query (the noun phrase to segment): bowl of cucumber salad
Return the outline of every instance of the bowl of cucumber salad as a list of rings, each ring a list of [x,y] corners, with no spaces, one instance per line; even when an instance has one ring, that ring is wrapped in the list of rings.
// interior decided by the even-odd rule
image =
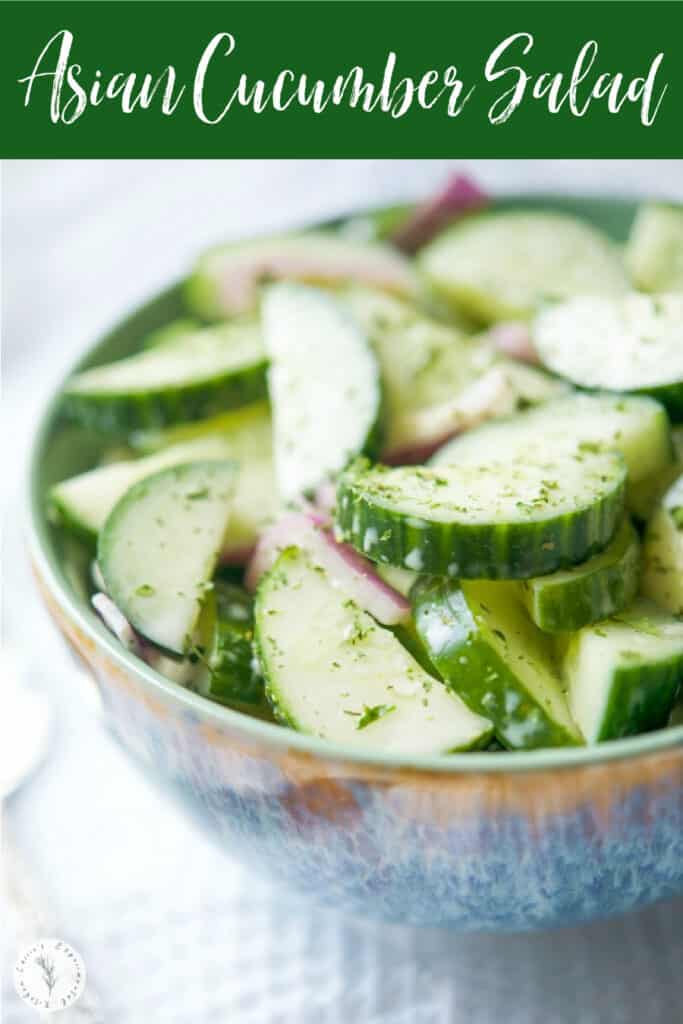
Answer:
[[[83,356],[46,412],[34,448],[31,488],[32,557],[45,600],[70,644],[94,673],[112,730],[148,773],[166,784],[223,846],[316,900],[392,920],[469,929],[518,929],[591,919],[675,895],[683,889],[683,208],[669,203],[557,196],[491,197],[460,175],[435,197],[270,237],[221,244],[200,255],[186,278],[135,312]]]

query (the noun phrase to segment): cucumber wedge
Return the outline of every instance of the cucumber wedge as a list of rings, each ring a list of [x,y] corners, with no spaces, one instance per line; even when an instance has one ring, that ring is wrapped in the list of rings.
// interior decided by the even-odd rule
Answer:
[[[136,630],[149,640],[171,653],[183,654],[192,647],[195,629],[226,534],[236,476],[236,464],[228,461],[188,463],[165,469],[134,484],[115,505],[105,523],[98,540],[98,562],[109,596]]]
[[[486,746],[492,732],[489,720],[469,710],[461,700],[421,667],[391,631],[380,626],[332,583],[324,569],[301,549],[293,547],[284,551],[258,588],[255,611],[256,637],[268,695],[278,717],[296,729],[356,748],[411,755],[437,754]]]
[[[379,370],[366,336],[340,303],[324,292],[303,285],[283,284],[272,285],[265,294],[262,310],[264,336],[271,363],[267,377],[273,414],[275,465],[280,495],[286,500],[293,500],[312,492],[322,483],[342,470],[355,455],[362,452],[373,453],[377,447],[381,397]]]
[[[551,633],[574,631],[619,612],[632,603],[638,590],[640,548],[637,532],[626,518],[612,541],[604,551],[574,568],[523,581],[520,586],[522,600],[533,622],[543,631]]]
[[[250,707],[262,705],[265,699],[263,680],[253,648],[253,600],[240,586],[216,580],[212,591],[207,596],[207,609],[211,620],[209,645],[203,656],[208,670],[200,692],[208,698],[235,707]]]
[[[125,435],[133,431],[163,428],[174,423],[191,421],[255,401],[266,395],[266,359],[260,332],[256,324],[245,322],[198,330],[189,334],[179,333],[158,344],[125,359],[82,372],[67,382],[64,393],[64,409],[67,416],[89,428],[104,433]]]
[[[167,467],[193,461],[234,459],[239,462],[232,501],[232,509],[223,555],[230,561],[245,560],[260,534],[279,515],[280,505],[277,497],[272,459],[266,448],[259,445],[258,434],[254,433],[254,444],[250,445],[249,438],[238,433],[234,436],[227,432],[197,437],[171,446],[153,454],[136,460],[128,460],[99,467],[59,483],[52,488],[48,497],[50,518],[55,522],[71,530],[90,542],[94,542],[114,505],[133,484]]]
[[[683,291],[683,207],[651,203],[639,208],[631,230],[625,252],[626,266],[638,288],[648,292]]]
[[[560,398],[495,423],[487,424],[456,438],[437,452],[430,461],[432,465],[439,466],[471,461],[485,461],[495,454],[495,458],[503,460],[521,458],[528,452],[557,452],[582,446],[588,451],[594,448],[620,451],[626,462],[630,483],[639,481],[665,469],[671,464],[673,457],[669,422],[666,412],[658,402],[644,397],[575,394]]]
[[[491,344],[426,316],[415,307],[386,295],[358,288],[345,293],[344,301],[369,335],[379,363],[385,399],[383,457],[390,461],[419,461],[447,438],[482,421],[512,413],[518,408],[544,401],[568,390],[568,385],[535,368],[524,366],[500,355]]]
[[[330,232],[310,232],[302,234],[261,239],[214,248],[201,257],[186,287],[186,300],[191,310],[205,319],[213,320],[256,311],[258,304],[260,285],[275,280],[299,281],[321,286],[336,287],[355,281],[400,295],[411,296],[416,290],[416,278],[410,262],[396,249],[383,243],[363,241]]]
[[[587,741],[593,743],[648,731],[665,726],[683,678],[683,621],[672,616],[650,601],[641,599],[620,615],[586,628],[570,637],[563,659],[563,671],[568,689],[570,708]]]
[[[370,559],[419,572],[462,578],[528,578],[581,562],[609,544],[622,515],[626,471],[620,454],[586,452],[576,449],[542,457],[530,455],[514,460],[432,467],[388,468],[359,460],[339,479],[336,524],[341,537]]]
[[[532,327],[534,344],[542,361],[547,368],[581,387],[650,395],[665,405],[674,423],[683,420],[683,292],[652,295],[632,293],[617,297],[576,297],[540,313]]]
[[[666,494],[659,509],[651,521],[646,531],[643,552],[643,592],[664,608],[675,614],[683,615],[683,474]]]
[[[499,741],[510,750],[580,744],[581,737],[570,715],[559,674],[554,663],[551,641],[530,623],[518,599],[514,585],[473,582],[460,584],[436,578],[425,578],[417,583],[412,592],[416,628],[431,661],[449,687],[453,689],[471,709],[490,718]]]
[[[590,225],[565,214],[548,212],[509,211],[468,217],[443,233],[423,249],[419,257],[419,266],[427,281],[438,295],[477,321],[488,323],[508,319],[528,319],[544,302],[560,300],[576,294],[619,294],[629,287],[617,247]]]

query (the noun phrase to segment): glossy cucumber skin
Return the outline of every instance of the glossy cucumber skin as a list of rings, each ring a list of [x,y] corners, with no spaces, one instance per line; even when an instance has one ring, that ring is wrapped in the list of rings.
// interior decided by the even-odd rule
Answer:
[[[176,424],[198,420],[262,399],[267,395],[266,374],[266,360],[245,367],[241,370],[219,375],[213,379],[155,390],[127,393],[64,391],[62,406],[65,417],[91,430],[107,435],[124,436],[134,431],[159,430]]]
[[[579,735],[570,732],[546,713],[544,706],[525,690],[515,676],[511,666],[490,646],[475,620],[463,591],[457,583],[435,578],[426,578],[417,583],[411,593],[417,632],[433,664],[446,684],[451,687],[472,710],[492,719],[497,740],[509,749],[530,749],[581,744]]]
[[[665,727],[683,679],[683,654],[649,665],[619,665],[613,672],[610,696],[603,718],[601,727],[595,741],[600,742],[638,734]]]
[[[214,584],[215,616],[207,662],[209,674],[205,696],[230,705],[261,705],[264,701],[264,685],[255,660],[253,645],[253,602],[241,587],[217,579]]]
[[[610,562],[580,575],[577,568],[577,575],[559,582],[554,574],[523,582],[521,586],[523,601],[534,623],[542,630],[551,633],[574,631],[617,613],[629,605],[635,597],[639,582],[639,545],[636,531],[629,522],[624,522],[610,546],[614,548]]]
[[[366,494],[362,484],[362,467],[353,467],[340,478],[337,494],[336,525],[342,538],[371,560],[413,570],[419,573],[467,579],[528,579],[580,563],[603,549],[612,538],[623,513],[625,473],[615,481],[613,489],[587,508],[544,520],[495,524],[431,521],[386,508]]]

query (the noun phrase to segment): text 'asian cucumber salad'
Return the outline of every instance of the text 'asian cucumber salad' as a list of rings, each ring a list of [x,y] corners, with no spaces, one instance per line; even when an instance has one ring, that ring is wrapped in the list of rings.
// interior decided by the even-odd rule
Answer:
[[[560,212],[497,207],[461,176],[426,205],[348,220],[338,227],[227,245],[202,255],[186,285],[187,317],[141,339],[135,355],[77,373],[63,388],[63,416],[112,440],[100,465],[51,487],[50,518],[92,551],[92,604],[119,641],[169,679],[222,704],[352,748],[411,756],[593,744],[683,721],[683,209],[654,203],[641,206],[624,249],[583,220]]]

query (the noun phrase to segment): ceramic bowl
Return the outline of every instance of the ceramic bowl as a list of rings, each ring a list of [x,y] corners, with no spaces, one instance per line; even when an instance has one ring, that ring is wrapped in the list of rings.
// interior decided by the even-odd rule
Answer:
[[[91,466],[100,452],[97,439],[60,421],[57,397],[45,414],[34,447],[30,488],[31,555],[42,595],[64,637],[94,675],[111,729],[145,772],[162,781],[223,848],[311,899],[352,912],[413,924],[476,930],[518,930],[577,922],[621,912],[683,892],[683,726],[594,747],[524,753],[477,753],[415,759],[355,753],[216,705],[168,681],[121,648],[89,607],[84,583],[88,566],[81,550],[51,526],[45,516],[45,491],[53,482]],[[145,305],[93,347],[78,366],[118,357],[135,349],[144,334],[183,312],[179,285]],[[589,218],[619,240],[625,238],[636,204],[627,200],[538,197],[513,200],[518,205],[566,209]]]

